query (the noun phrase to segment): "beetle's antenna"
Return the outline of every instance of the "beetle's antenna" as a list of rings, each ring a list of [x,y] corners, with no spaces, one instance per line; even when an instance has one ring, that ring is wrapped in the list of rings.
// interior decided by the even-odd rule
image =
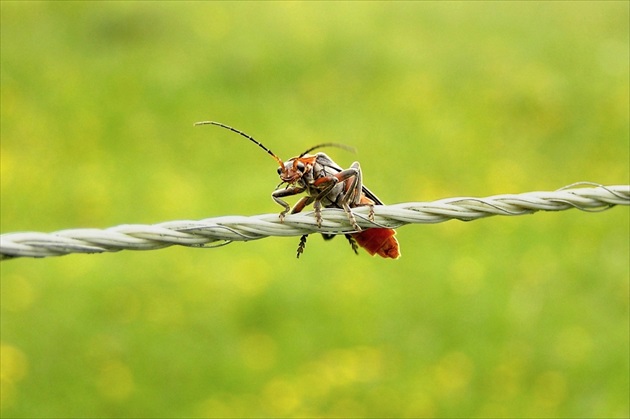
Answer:
[[[282,168],[284,164],[280,158],[276,156],[273,152],[251,136],[239,130],[232,127],[219,122],[211,121],[201,121],[203,122],[198,122],[194,124],[195,126],[202,125],[214,125],[219,126],[232,131],[248,139],[257,145],[264,150],[276,160]]]
[[[353,153],[356,153],[356,149],[353,147],[344,144],[336,143],[323,143],[314,146],[308,149],[299,155],[299,158],[316,149],[324,147],[335,147],[340,148]]]

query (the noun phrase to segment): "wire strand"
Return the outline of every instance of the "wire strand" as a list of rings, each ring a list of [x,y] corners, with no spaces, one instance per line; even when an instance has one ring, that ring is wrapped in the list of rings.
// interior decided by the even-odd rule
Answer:
[[[287,215],[282,223],[277,213],[252,216],[225,216],[198,220],[179,220],[150,225],[127,224],[105,229],[79,229],[63,230],[51,233],[27,232],[0,234],[0,261],[19,257],[42,257],[59,256],[74,253],[93,253],[114,252],[122,250],[153,250],[175,245],[203,248],[223,246],[234,241],[250,241],[272,236],[300,236],[313,233],[344,234],[354,231],[344,211],[340,209],[323,209],[322,214],[322,227],[318,227],[313,212]],[[363,229],[374,227],[397,228],[407,224],[427,224],[438,223],[454,219],[469,221],[496,215],[513,216],[529,214],[539,211],[561,211],[574,208],[584,211],[595,212],[605,210],[617,205],[630,205],[630,185],[605,186],[587,182],[582,182],[551,191],[497,195],[483,198],[473,197],[448,198],[430,202],[413,202],[390,205],[379,205],[374,207],[374,220],[369,220],[369,207],[360,207],[352,209],[358,224]],[[590,187],[574,188],[582,185]]]

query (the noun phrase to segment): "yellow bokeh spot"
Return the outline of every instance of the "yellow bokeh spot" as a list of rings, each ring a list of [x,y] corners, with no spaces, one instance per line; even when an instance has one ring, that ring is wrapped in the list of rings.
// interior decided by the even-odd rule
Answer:
[[[268,407],[268,411],[274,412],[274,415],[283,416],[289,415],[297,410],[302,403],[302,398],[298,390],[298,386],[286,379],[279,378],[275,378],[267,384],[263,390],[263,394],[265,403]]]
[[[350,385],[357,382],[369,382],[374,381],[380,378],[383,370],[383,357],[381,351],[375,348],[367,347],[358,347],[349,349],[335,349],[327,352],[317,364],[318,373],[323,381],[325,381],[332,387],[336,387]]]
[[[308,389],[308,394],[309,398],[317,400],[325,399],[329,394],[331,390],[331,386],[330,381],[326,379],[322,374],[322,365],[318,362],[312,362],[303,366],[303,369],[297,379],[302,387]]]
[[[338,400],[335,400],[331,408],[330,416],[335,418],[354,417],[365,417],[366,415],[365,406],[360,402],[349,397],[345,397]]]
[[[128,366],[120,361],[116,360],[111,360],[103,363],[101,367],[97,380],[97,388],[101,396],[106,399],[112,401],[124,401],[130,397],[134,390],[134,382],[132,373]]]
[[[463,353],[459,352],[452,352],[445,355],[435,366],[433,370],[435,383],[439,392],[439,396],[448,397],[461,393],[466,389],[472,377],[474,366],[469,357]]]
[[[12,345],[0,344],[0,377],[3,381],[5,380],[11,382],[17,382],[21,380],[27,375],[28,369],[28,365],[27,358],[22,351]]]
[[[436,403],[431,396],[424,391],[419,391],[414,395],[413,399],[409,401],[405,407],[403,416],[408,417],[423,417],[427,418],[432,417],[436,417],[437,413],[437,407]]]
[[[381,349],[361,346],[347,349],[334,349],[325,353],[319,358],[304,365],[295,379],[295,386],[302,394],[306,394],[311,403],[320,404],[326,403],[332,399],[336,399],[335,395],[338,390],[351,387],[359,383],[377,383],[382,377],[385,370],[385,357]],[[335,416],[348,416],[351,412],[354,416],[363,414],[353,399],[347,399],[343,402],[334,406],[332,411]],[[395,396],[386,398],[391,401]],[[378,389],[381,394],[383,389]]]
[[[28,372],[28,361],[26,355],[16,347],[4,344],[0,344],[0,409],[5,409],[11,406],[14,402],[17,396],[17,383],[25,378]]]
[[[557,408],[565,399],[567,394],[567,382],[565,377],[557,371],[546,371],[538,376],[535,384],[533,401],[532,406],[536,415],[539,416],[545,415],[554,416]]]
[[[576,365],[580,365],[585,362],[592,351],[593,345],[592,339],[588,332],[583,327],[572,327],[562,330],[556,339],[554,346],[554,349],[558,357],[566,362]]]
[[[12,175],[14,171],[13,166],[14,168],[14,160],[12,154],[4,147],[0,149],[0,177],[2,184],[3,188],[11,184],[13,179]]]
[[[205,400],[200,403],[197,409],[198,416],[202,417],[211,418],[226,418],[233,417],[237,416],[235,411],[230,405],[219,399],[215,397],[212,397]]]

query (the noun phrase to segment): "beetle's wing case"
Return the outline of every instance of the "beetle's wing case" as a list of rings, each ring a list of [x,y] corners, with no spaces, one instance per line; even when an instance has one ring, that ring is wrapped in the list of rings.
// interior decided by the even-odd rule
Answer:
[[[329,156],[322,152],[316,154],[317,157],[316,162],[322,165],[325,174],[330,175],[338,173],[344,170],[329,157]],[[373,201],[375,205],[384,205],[382,201],[372,192],[365,186],[362,186],[362,191],[365,195],[365,196]]]
[[[316,154],[316,164],[320,165],[322,170],[322,175],[333,175],[342,171],[343,169],[337,164],[327,155],[324,153],[320,152]]]
[[[362,185],[362,190],[366,197],[370,199],[374,202],[375,205],[384,205],[382,201],[371,192],[367,187],[363,186]]]

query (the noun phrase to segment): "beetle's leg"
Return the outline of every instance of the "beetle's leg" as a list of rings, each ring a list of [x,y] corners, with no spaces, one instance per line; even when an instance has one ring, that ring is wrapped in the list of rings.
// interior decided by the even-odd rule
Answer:
[[[308,196],[303,196],[294,206],[289,213],[294,214],[301,212],[305,206],[311,203],[315,198]],[[301,236],[297,251],[297,258],[299,259],[300,256],[304,251],[308,234]]]
[[[353,226],[357,231],[361,231],[351,210],[351,207],[355,207],[360,203],[362,191],[362,173],[358,162],[354,162],[349,170],[355,171],[355,174],[345,180],[345,190],[346,192],[342,199],[341,203],[349,219]]]
[[[317,199],[315,199],[313,207],[318,228],[321,228],[323,219],[322,220],[321,209],[321,197],[320,199],[319,195]]]
[[[359,206],[368,206],[369,208],[368,219],[373,222],[375,221],[374,218],[375,213],[374,210],[375,203],[372,199],[368,198],[364,195],[363,195],[360,202]]]
[[[354,207],[360,202],[361,192],[360,172],[359,163],[355,161],[351,168],[342,171],[332,176],[328,176],[317,179],[313,184],[319,188],[323,186],[323,190],[316,197],[314,205],[316,217],[318,217],[318,225],[321,225],[321,204],[319,201],[325,197],[339,182],[344,182],[344,193],[340,204],[346,213],[351,224],[356,231],[362,231],[356,222],[356,220],[350,209],[350,202]]]
[[[332,176],[321,178],[316,182],[323,180],[330,183],[324,187],[324,188],[314,199],[313,206],[317,224],[320,229],[322,224],[323,219],[321,214],[322,208],[321,200],[334,188],[339,181],[336,177]],[[322,185],[326,182],[321,182]]]
[[[284,209],[279,215],[280,220],[283,221],[285,216],[291,209],[288,203],[281,199],[280,198],[284,197],[298,194],[304,192],[305,188],[301,188],[293,186],[284,189],[280,189],[273,192],[272,195],[273,200],[278,204],[284,207]]]
[[[350,234],[345,234],[345,236],[349,242],[355,254],[358,255],[358,245],[356,241],[352,235]]]
[[[351,224],[357,233],[358,232],[362,231],[361,227],[357,224],[356,219],[354,216],[348,203],[343,202],[341,203],[342,207],[346,213]]]
[[[322,222],[321,210],[322,208],[321,201],[325,196],[329,194],[339,181],[335,176],[326,176],[316,180],[314,183],[315,187],[321,191],[313,199],[313,205],[316,221],[319,228],[321,228]]]
[[[300,239],[300,242],[298,246],[297,253],[297,258],[299,259],[300,256],[304,251],[308,235],[302,235]]]
[[[291,210],[290,212],[291,214],[295,214],[300,212],[315,199],[314,197],[310,196],[304,196],[297,202]]]
[[[359,162],[355,162],[351,165],[351,169],[356,170],[356,175],[353,176],[351,182],[349,182],[350,179],[346,180],[346,188],[347,194],[346,194],[348,202],[352,207],[360,206],[362,195],[362,173]]]
[[[357,241],[354,239],[353,234],[346,234],[344,235],[350,244],[354,253],[358,255],[358,246],[359,248]],[[333,234],[321,233],[324,240],[329,240],[335,237],[335,235]]]
[[[362,189],[362,175],[359,163],[355,161],[350,168],[336,174],[335,177],[340,181],[344,181],[344,193],[340,202],[340,204],[346,213],[351,224],[356,231],[361,231],[351,210],[351,207],[358,206],[361,201]]]
[[[363,194],[362,173],[358,162],[354,162],[351,167],[357,170],[356,181],[350,187],[351,193],[348,197],[349,202],[352,207],[361,206],[368,206],[369,208],[368,219],[374,223],[374,201]]]

